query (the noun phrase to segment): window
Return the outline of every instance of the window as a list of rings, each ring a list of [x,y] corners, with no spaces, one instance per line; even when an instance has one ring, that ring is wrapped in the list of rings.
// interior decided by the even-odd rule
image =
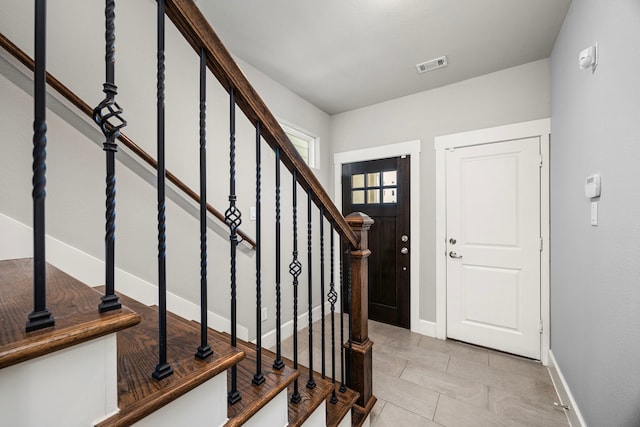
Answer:
[[[352,200],[352,204],[388,204],[397,203],[397,170],[384,171],[362,174],[356,174],[351,176]]]
[[[317,138],[303,131],[281,123],[281,125],[285,133],[296,148],[309,167],[314,168],[318,167],[316,160],[316,144]]]

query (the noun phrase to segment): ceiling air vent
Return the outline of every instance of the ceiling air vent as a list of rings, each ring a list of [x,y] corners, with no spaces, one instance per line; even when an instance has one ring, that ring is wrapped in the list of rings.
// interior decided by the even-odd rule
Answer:
[[[420,74],[438,69],[444,67],[448,65],[446,56],[442,56],[442,57],[421,63],[416,65],[417,72]]]

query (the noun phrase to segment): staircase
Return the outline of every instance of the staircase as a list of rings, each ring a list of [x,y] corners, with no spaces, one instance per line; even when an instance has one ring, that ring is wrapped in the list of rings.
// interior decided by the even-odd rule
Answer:
[[[371,343],[367,331],[367,231],[373,222],[362,213],[343,217],[192,0],[158,0],[158,150],[155,158],[124,134],[126,121],[115,99],[114,62],[114,0],[106,0],[106,67],[105,100],[94,110],[68,87],[45,70],[46,0],[35,0],[35,60],[0,32],[2,73],[21,73],[34,82],[32,92],[35,110],[33,171],[33,223],[17,231],[0,220],[0,232],[7,237],[0,245],[0,411],[3,425],[22,426],[169,426],[182,425],[241,426],[368,426],[368,416],[376,400],[372,393]],[[106,158],[105,260],[96,260],[64,242],[51,246],[53,238],[45,233],[45,183],[46,111],[57,111],[54,103],[45,108],[47,93],[72,115],[62,115],[68,125],[88,135],[86,116],[97,123],[104,136],[103,148]],[[200,191],[195,191],[167,169],[164,142],[164,19],[166,15],[200,60]],[[152,284],[117,267],[113,250],[119,246],[115,229],[115,165],[125,166],[157,189],[158,251],[158,284]],[[167,289],[165,211],[173,201],[200,223],[200,302],[177,294],[182,288]],[[207,202],[207,184],[220,186],[220,170],[206,176],[206,74],[212,73],[229,96],[229,152],[215,146],[216,155],[229,157],[229,205],[224,215]],[[255,132],[255,188],[250,191],[253,200],[242,201],[248,191],[236,182],[236,109],[240,109]],[[318,372],[319,360],[298,360],[297,331],[307,326],[311,348],[313,317],[322,324],[322,344],[332,347],[341,368],[331,374]],[[274,236],[263,236],[261,203],[265,193],[261,155],[262,146],[269,146],[275,158],[274,178],[275,216]],[[262,346],[261,310],[267,293],[276,300],[276,344],[271,352]],[[230,253],[224,275],[207,273],[207,246],[226,244]],[[240,229],[242,215],[239,208],[249,203],[257,208],[257,220],[254,239]],[[266,265],[261,253],[270,254],[275,242],[275,282],[260,277]],[[292,358],[282,356],[281,341],[291,334],[295,338]],[[248,260],[256,264],[251,293],[244,284]],[[225,241],[206,241],[209,230],[226,230]],[[345,324],[335,321],[345,298],[350,308]],[[97,267],[104,270],[104,279],[82,281],[67,274],[95,277]],[[241,324],[237,317],[246,318],[246,309],[255,312],[254,325]],[[217,300],[230,298],[230,310],[218,313]],[[32,228],[32,243],[22,235],[28,226]],[[130,285],[123,275],[145,285]],[[16,186],[14,182],[2,182],[1,186]],[[33,258],[24,258],[26,246]],[[57,149],[50,140],[48,151]],[[241,241],[249,244],[242,250]]]

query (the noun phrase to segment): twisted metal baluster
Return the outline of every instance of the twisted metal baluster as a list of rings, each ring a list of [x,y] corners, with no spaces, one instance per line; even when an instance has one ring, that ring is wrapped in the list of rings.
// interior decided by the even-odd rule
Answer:
[[[28,316],[26,324],[26,333],[55,325],[55,321],[51,313],[46,306],[46,266],[45,241],[46,155],[47,133],[46,115],[46,0],[35,0],[35,64],[34,81],[33,166],[33,188],[32,192],[33,206],[34,271],[34,309]]]
[[[339,239],[340,255],[339,271],[340,291],[340,334],[341,368],[341,383],[339,391],[343,393],[347,391],[345,384],[345,361],[346,363],[344,348],[344,294],[345,296],[344,287],[343,275],[344,261],[344,244],[341,235]]]
[[[293,289],[294,293],[293,308],[293,366],[294,370],[298,370],[298,357],[297,346],[298,336],[297,332],[298,292],[298,278],[302,270],[302,266],[298,259],[298,246],[297,241],[298,237],[297,230],[297,182],[296,171],[294,170],[292,174],[293,182],[293,193],[292,197],[293,215],[293,251],[292,253],[293,259],[289,266],[289,272],[293,278]],[[301,396],[299,392],[298,380],[297,376],[294,382],[294,390],[290,400],[294,403],[299,403],[301,400]]]
[[[235,163],[235,92],[233,87],[229,90],[230,98],[230,194],[228,199],[230,203],[229,207],[225,213],[225,221],[230,229],[230,250],[231,260],[230,265],[231,287],[231,346],[237,347],[237,313],[236,290],[237,286],[236,279],[236,258],[238,241],[237,234],[237,230],[241,224],[241,212],[237,209],[236,204],[237,197],[235,187],[236,164]],[[241,396],[237,388],[237,368],[235,364],[231,368],[231,389],[228,394],[228,400],[229,404],[234,404],[241,400]]]
[[[256,372],[252,380],[253,385],[259,385],[265,382],[261,367],[262,367],[261,320],[261,149],[260,122],[256,122],[256,127]]]
[[[349,354],[349,358],[348,383],[349,387],[353,387],[353,354],[352,325],[352,314],[353,310],[352,303],[352,253],[351,249],[347,243],[347,282],[348,290],[347,288],[348,308],[349,308],[348,315],[348,334]]]
[[[312,301],[313,301],[312,292],[312,224],[311,195],[309,191],[307,194],[307,225],[308,237],[307,242],[308,250],[307,254],[308,270],[308,326],[309,348],[309,378],[306,385],[308,389],[312,389],[316,387],[316,384],[313,378],[313,331],[312,327],[313,323],[312,308],[313,310]]]
[[[165,96],[164,92],[165,86],[165,56],[164,52],[165,44],[165,0],[158,0],[157,17],[157,156],[158,160],[157,173],[158,238],[159,308],[158,312],[159,320],[159,361],[152,375],[157,380],[161,379],[173,374],[173,369],[167,361],[166,284],[166,257],[165,192],[166,171],[165,164]]]
[[[321,205],[319,209],[320,231],[319,229],[320,237],[320,271],[321,275],[320,280],[320,291],[321,313],[321,364],[321,373],[323,380],[325,377],[325,363],[326,365],[325,356],[325,305],[324,301],[325,283],[325,274],[324,251],[324,210]]]
[[[106,154],[106,182],[105,247],[105,294],[101,299],[98,311],[103,312],[120,308],[119,298],[115,293],[114,273],[115,267],[115,198],[116,194],[115,163],[115,155],[118,148],[116,142],[121,130],[127,124],[122,115],[123,111],[115,100],[117,89],[115,82],[115,0],[106,0],[105,12],[106,24],[105,39],[106,37],[105,58],[106,80],[103,86],[103,91],[106,96],[93,111],[93,119],[100,127],[106,139],[102,146]]]
[[[211,347],[208,342],[208,329],[207,325],[208,309],[208,302],[207,289],[208,285],[207,274],[207,197],[206,144],[206,63],[207,57],[205,49],[201,47],[200,52],[200,67],[199,71],[200,83],[200,99],[199,106],[200,110],[199,123],[200,137],[199,141],[200,145],[199,159],[200,177],[200,281],[200,300],[201,307],[200,318],[200,329],[201,335],[200,344],[194,356],[200,359],[205,359],[213,354]]]
[[[281,354],[281,257],[281,230],[280,191],[281,182],[280,169],[280,149],[276,146],[275,153],[275,202],[276,220],[275,227],[276,241],[275,243],[276,269],[275,273],[276,287],[276,358],[273,364],[273,368],[280,371],[284,366]]]
[[[336,360],[335,337],[335,305],[337,301],[338,294],[335,290],[334,275],[334,230],[332,225],[331,227],[330,242],[330,290],[328,296],[328,301],[330,302],[331,318],[331,334],[332,356],[332,384],[333,382],[332,396],[329,403],[336,404],[338,401],[335,385],[336,379]]]

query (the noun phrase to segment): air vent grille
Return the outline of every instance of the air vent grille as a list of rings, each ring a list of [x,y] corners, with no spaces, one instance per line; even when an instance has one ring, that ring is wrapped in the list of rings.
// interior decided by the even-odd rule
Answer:
[[[446,56],[443,56],[432,60],[417,64],[416,67],[418,73],[420,74],[442,68],[448,65]]]

